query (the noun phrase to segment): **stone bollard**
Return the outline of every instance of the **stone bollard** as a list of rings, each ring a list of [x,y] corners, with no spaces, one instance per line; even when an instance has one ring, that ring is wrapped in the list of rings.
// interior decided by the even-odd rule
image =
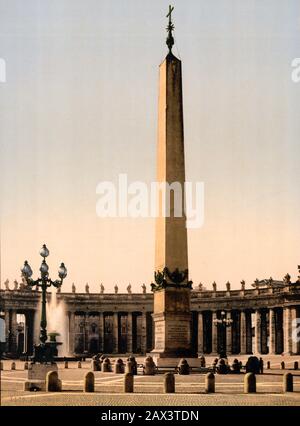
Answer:
[[[238,359],[234,359],[234,360],[231,367],[232,369],[232,373],[239,374],[240,372],[241,367],[240,366],[240,361],[239,363]]]
[[[178,366],[178,374],[183,375],[189,375],[190,371],[190,368],[188,363],[186,359],[181,359]]]
[[[100,365],[100,361],[93,359],[91,362],[91,370],[94,371],[100,371],[101,369]]]
[[[173,373],[166,373],[164,376],[164,393],[175,393],[175,377]]]
[[[218,360],[218,363],[216,367],[216,370],[218,374],[227,374],[229,372],[230,368],[229,368],[227,359],[222,358]]]
[[[256,391],[256,378],[254,373],[246,373],[244,379],[244,393],[255,393]]]
[[[28,361],[25,361],[24,364],[24,370],[28,370]]]
[[[125,369],[125,373],[134,374],[134,365],[133,361],[129,360],[126,361]]]
[[[79,370],[80,368],[81,370],[82,366],[81,361],[78,361],[78,366],[77,364]]]
[[[84,387],[83,391],[86,392],[94,392],[95,382],[95,377],[93,372],[91,371],[90,371],[86,373],[84,377]]]
[[[56,371],[49,371],[46,376],[46,392],[57,392],[61,391],[61,382],[58,377],[58,372]]]
[[[283,360],[281,363],[281,369],[284,370],[285,368],[285,363]]]
[[[17,363],[13,362],[11,364],[11,370],[16,370],[16,364]]]
[[[3,363],[1,360],[0,363],[0,371],[5,369],[3,367]]]
[[[133,393],[134,391],[134,377],[132,373],[125,373],[124,380],[124,393]]]
[[[132,363],[132,373],[133,375],[137,375],[137,362],[134,356],[130,356],[127,360],[128,363],[128,361]]]
[[[293,392],[293,375],[290,373],[285,373],[283,376],[283,392]]]
[[[101,355],[99,359],[100,369],[99,371],[104,371],[102,369],[102,365],[104,361],[104,359],[107,357],[104,355],[105,354]]]
[[[107,358],[105,358],[102,364],[102,372],[109,372],[111,371],[110,360]]]
[[[205,377],[205,392],[208,393],[215,393],[215,377],[213,373],[211,372],[209,373],[207,373]]]
[[[205,368],[206,366],[206,360],[204,356],[202,356],[204,355],[200,356],[199,361],[200,359],[200,367]]]
[[[153,375],[155,374],[156,366],[154,362],[152,357],[150,356],[149,356],[145,358],[144,373],[146,375]]]
[[[67,369],[68,369],[68,361],[65,361],[64,364],[64,368]]]
[[[124,364],[122,359],[117,359],[114,365],[114,373],[116,374],[120,374],[124,373]]]
[[[267,369],[270,369],[271,367],[270,361],[267,361]]]
[[[298,361],[295,361],[294,364],[294,370],[298,370]]]

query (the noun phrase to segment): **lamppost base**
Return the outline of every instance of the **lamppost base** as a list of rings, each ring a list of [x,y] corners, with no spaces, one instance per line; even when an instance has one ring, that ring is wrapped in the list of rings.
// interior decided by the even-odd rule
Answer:
[[[46,376],[49,371],[58,371],[58,367],[56,363],[49,364],[43,363],[30,363],[28,371],[27,380],[24,384],[24,391],[34,391],[32,390],[41,391],[45,391],[46,385]]]
[[[31,358],[32,363],[48,364],[52,364],[55,363],[54,357],[55,353],[55,348],[50,343],[46,342],[47,343],[42,343],[38,345],[34,345],[33,355]]]

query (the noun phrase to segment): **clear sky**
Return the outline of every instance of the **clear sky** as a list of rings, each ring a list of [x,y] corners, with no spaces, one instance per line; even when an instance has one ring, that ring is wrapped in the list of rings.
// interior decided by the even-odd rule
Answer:
[[[134,291],[152,281],[154,264],[154,219],[101,219],[96,216],[96,185],[103,180],[116,181],[119,173],[127,173],[130,180],[154,181],[156,173],[158,66],[166,54],[165,37],[166,17],[169,1],[155,0],[0,0],[0,57],[6,60],[7,83],[0,83],[1,201],[1,281],[19,279],[22,262],[27,258],[36,274],[40,263],[39,248],[45,241],[51,252],[49,263],[54,278],[58,264],[64,260],[70,272],[64,286],[69,291],[73,281],[81,291],[87,281],[92,291],[98,291],[101,281],[108,292],[116,282],[124,292],[130,281]],[[186,174],[189,181],[203,181],[205,185],[205,222],[202,228],[189,231],[189,253],[190,277],[197,285],[201,280],[208,288],[215,279],[219,288],[225,288],[225,281],[230,280],[236,289],[243,278],[248,284],[256,278],[282,278],[288,271],[295,279],[300,261],[300,232],[299,219],[300,197],[300,118],[300,85],[291,81],[291,61],[300,55],[300,6],[298,0],[173,0],[176,43],[174,51],[183,61]]]

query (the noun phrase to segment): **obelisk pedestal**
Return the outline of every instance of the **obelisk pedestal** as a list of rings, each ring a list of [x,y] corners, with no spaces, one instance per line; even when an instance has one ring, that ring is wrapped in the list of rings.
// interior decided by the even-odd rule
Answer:
[[[194,355],[191,350],[191,324],[190,301],[190,289],[186,288],[167,287],[154,293],[154,313],[153,317],[155,326],[155,347],[152,354],[157,356],[155,357],[166,358],[190,357]]]

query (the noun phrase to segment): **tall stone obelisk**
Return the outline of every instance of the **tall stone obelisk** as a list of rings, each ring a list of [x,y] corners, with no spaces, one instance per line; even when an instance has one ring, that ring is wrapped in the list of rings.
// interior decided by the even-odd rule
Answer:
[[[155,283],[151,285],[154,293],[154,311],[153,315],[155,331],[155,347],[152,354],[162,357],[170,357],[191,356],[191,324],[190,297],[191,283],[188,279],[188,257],[186,219],[184,209],[184,193],[185,171],[183,117],[182,78],[181,61],[173,55],[172,48],[174,41],[172,33],[174,29],[171,19],[171,5],[167,17],[169,17],[167,44],[169,52],[159,68],[159,104],[158,127],[157,178],[158,183],[172,185],[178,195],[167,190],[160,193],[159,204],[159,215],[156,220],[155,276]],[[178,209],[178,196],[181,196],[179,205],[182,209],[182,215]]]

